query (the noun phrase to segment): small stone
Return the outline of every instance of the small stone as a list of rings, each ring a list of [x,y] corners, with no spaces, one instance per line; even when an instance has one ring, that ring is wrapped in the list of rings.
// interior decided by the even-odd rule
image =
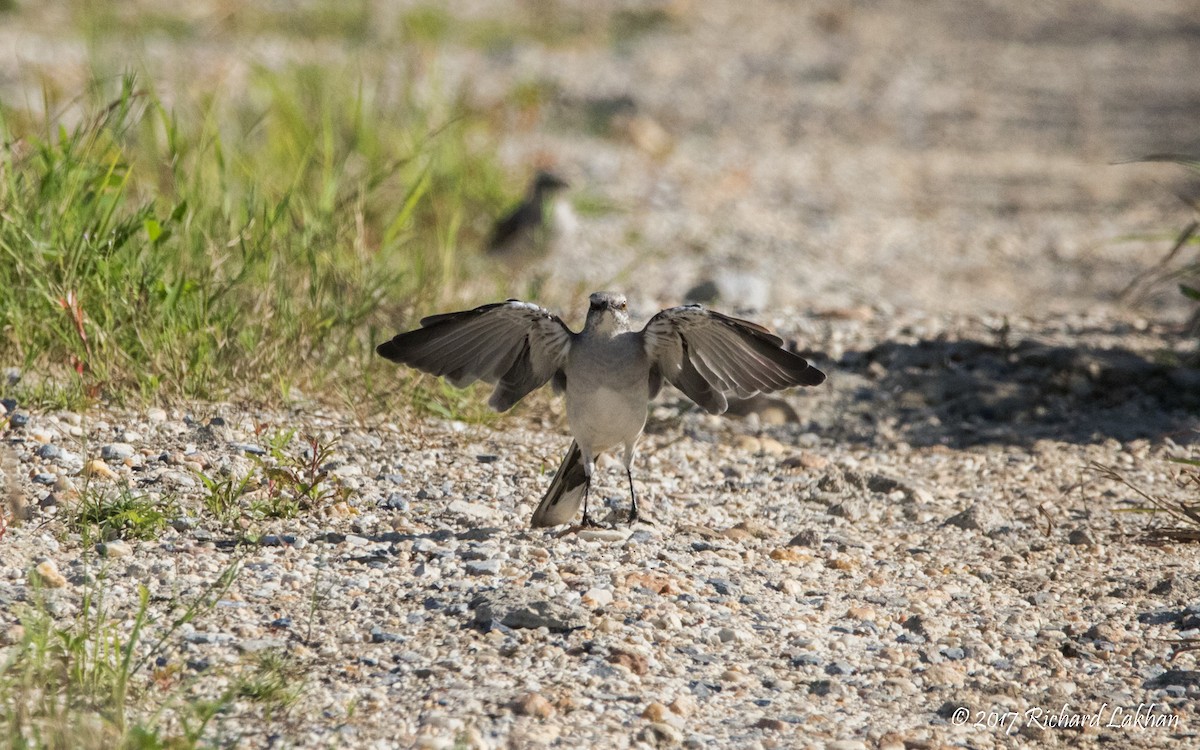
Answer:
[[[589,607],[596,608],[604,607],[612,603],[613,599],[612,591],[598,588],[591,588],[582,596],[582,602]]]
[[[53,486],[57,481],[57,477],[54,473],[41,472],[33,476],[32,480],[35,484],[39,484],[47,486]]]
[[[462,500],[455,500],[448,504],[447,509],[449,512],[474,518],[489,519],[497,517],[499,514],[497,510],[491,507],[481,504]]]
[[[465,567],[468,574],[473,575],[499,575],[501,564],[499,560],[473,560],[466,562]]]
[[[906,750],[907,744],[903,735],[895,732],[887,732],[878,740],[878,750]]]
[[[545,719],[553,715],[555,711],[553,704],[539,693],[531,692],[520,696],[509,705],[517,715],[530,716]]]
[[[639,739],[654,745],[670,745],[679,744],[682,740],[682,735],[680,731],[671,725],[664,722],[653,722],[639,733]]]
[[[657,594],[668,595],[676,594],[680,591],[679,584],[666,574],[658,571],[649,570],[640,572],[634,572],[627,575],[624,581],[625,587],[630,589],[643,588]]]
[[[995,510],[980,504],[975,504],[969,508],[948,518],[943,525],[954,526],[966,530],[974,530],[988,533],[1003,525],[1003,520]]]
[[[784,547],[771,550],[769,555],[771,559],[783,562],[804,562],[812,560],[811,556],[802,553],[798,551],[793,547]]]
[[[234,644],[235,648],[244,653],[255,653],[265,651],[283,649],[286,645],[286,640],[275,638],[252,638],[239,641]]]
[[[965,683],[965,673],[958,667],[946,663],[932,665],[924,674],[926,686],[935,686],[939,688],[952,687],[962,687]]]
[[[471,606],[475,611],[475,624],[487,627],[495,621],[508,628],[528,628],[533,629],[544,627],[556,632],[568,631],[583,627],[590,621],[590,614],[583,608],[571,607],[554,600],[534,598],[532,591],[518,590],[498,590],[489,592],[472,601]]]
[[[735,642],[743,642],[749,639],[744,633],[731,628],[725,627],[717,630],[717,637],[722,643]]]
[[[862,621],[875,621],[875,611],[870,606],[852,606],[847,611],[846,616],[850,618]]]
[[[621,542],[627,540],[633,531],[627,528],[618,528],[616,529],[586,529],[579,531],[576,535],[578,539],[589,541],[616,542]]]
[[[82,473],[86,476],[102,478],[103,479],[116,480],[118,476],[103,460],[97,459],[89,459],[83,466]]]
[[[609,663],[625,667],[637,675],[643,675],[647,673],[649,669],[649,664],[648,660],[645,656],[631,652],[618,649],[614,649],[608,658]]]
[[[669,704],[668,708],[675,714],[685,718],[693,714],[697,708],[697,703],[694,697],[688,694],[685,694],[678,697]]]
[[[746,530],[734,527],[721,532],[723,536],[735,542],[742,543],[753,539],[753,535]]]
[[[40,445],[35,454],[39,457],[46,460],[52,460],[58,458],[62,452],[61,448],[55,445],[47,443],[48,444]]]
[[[35,571],[42,584],[51,588],[61,588],[67,586],[68,582],[66,578],[60,573],[55,562],[51,559],[47,559],[36,566]]]
[[[852,675],[856,671],[855,667],[848,662],[844,661],[835,661],[826,666],[825,672],[830,675]]]
[[[800,468],[811,470],[818,470],[826,468],[829,464],[829,459],[814,453],[803,452],[798,457],[797,462]]]
[[[787,546],[792,547],[798,546],[809,547],[816,547],[820,545],[822,541],[820,533],[813,529],[806,529],[796,534],[789,542]]]
[[[122,461],[133,456],[135,452],[133,446],[128,443],[114,443],[102,446],[101,451],[101,458],[107,461]]]
[[[1090,532],[1085,528],[1080,527],[1072,530],[1068,536],[1068,543],[1072,545],[1087,546],[1095,546],[1096,542]]]
[[[653,722],[663,722],[668,718],[669,708],[658,701],[649,703],[641,714],[642,717],[648,719]]]
[[[780,719],[774,718],[762,717],[751,726],[771,731],[783,731],[787,729],[789,725]]]
[[[762,523],[752,520],[746,520],[737,524],[734,528],[745,531],[755,538],[760,539],[770,539],[775,537],[777,533],[776,529]]]
[[[101,543],[96,546],[97,552],[103,557],[116,559],[130,556],[133,552],[132,548],[127,542],[120,540],[115,540]]]
[[[146,417],[148,421],[157,424],[165,422],[167,419],[167,414],[164,409],[157,407],[152,407],[148,409],[147,408]]]
[[[378,626],[373,626],[370,631],[370,641],[375,644],[393,642],[402,643],[406,640],[403,636],[393,633],[385,631]]]
[[[1122,627],[1108,623],[1099,623],[1094,625],[1084,633],[1084,637],[1097,641],[1106,641],[1112,643],[1119,643],[1125,640],[1126,631]]]
[[[733,442],[735,447],[741,450],[751,453],[758,453],[762,448],[762,443],[760,439],[756,437],[747,435],[737,435]]]

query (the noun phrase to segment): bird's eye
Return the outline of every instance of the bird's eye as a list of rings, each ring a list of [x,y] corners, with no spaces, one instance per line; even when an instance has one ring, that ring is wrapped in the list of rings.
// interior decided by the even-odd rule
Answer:
[[[618,309],[623,310],[627,309],[627,305],[625,302],[621,302],[618,306]]]

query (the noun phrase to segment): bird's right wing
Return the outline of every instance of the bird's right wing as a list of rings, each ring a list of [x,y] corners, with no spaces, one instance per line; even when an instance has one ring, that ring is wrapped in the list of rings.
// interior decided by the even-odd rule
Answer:
[[[798,385],[818,385],[826,379],[824,373],[808,364],[805,359],[784,349],[782,340],[759,325],[709,310],[699,305],[688,305],[664,310],[653,317],[643,330],[645,349],[652,368],[710,413],[719,414],[727,410],[729,397],[745,399],[760,393],[771,392]]]
[[[549,381],[564,365],[574,335],[558,316],[536,305],[515,300],[484,305],[471,310],[431,316],[421,320],[421,328],[398,335],[377,347],[377,353],[386,358],[447,379],[455,386],[463,387],[477,380],[497,384],[488,403],[498,411],[506,411],[530,392]]]

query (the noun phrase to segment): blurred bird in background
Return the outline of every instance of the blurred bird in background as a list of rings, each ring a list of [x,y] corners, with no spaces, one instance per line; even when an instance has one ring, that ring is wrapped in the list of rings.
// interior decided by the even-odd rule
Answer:
[[[560,199],[561,193],[569,185],[565,180],[547,170],[540,170],[535,176],[522,202],[496,222],[489,237],[486,248],[488,254],[514,266],[529,265],[547,255],[555,235],[559,233],[562,222],[570,222],[569,209]]]

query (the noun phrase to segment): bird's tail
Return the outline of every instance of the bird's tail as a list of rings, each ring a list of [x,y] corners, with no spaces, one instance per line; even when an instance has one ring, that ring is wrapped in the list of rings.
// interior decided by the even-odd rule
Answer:
[[[548,489],[531,518],[531,527],[546,527],[569,523],[576,515],[584,498],[587,482],[581,451],[577,443],[573,440]]]

